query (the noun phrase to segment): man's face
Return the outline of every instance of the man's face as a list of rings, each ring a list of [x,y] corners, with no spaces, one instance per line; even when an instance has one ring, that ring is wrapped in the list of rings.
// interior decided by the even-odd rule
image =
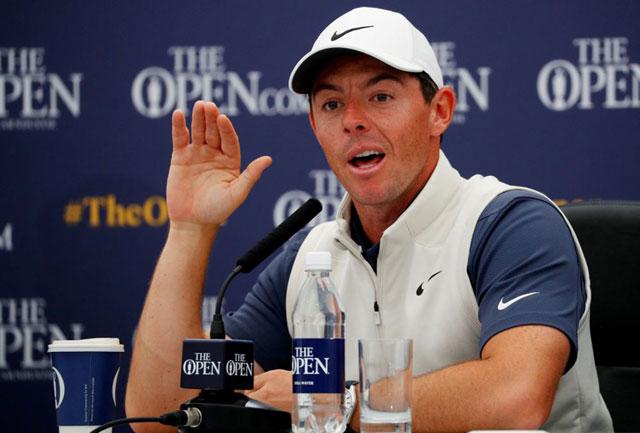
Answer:
[[[426,183],[437,161],[440,132],[432,130],[433,108],[423,97],[419,81],[412,75],[395,69],[371,57],[362,54],[336,58],[320,72],[314,83],[311,100],[311,122],[316,136],[334,173],[349,193],[358,211],[364,206],[375,207],[382,211],[404,210]]]

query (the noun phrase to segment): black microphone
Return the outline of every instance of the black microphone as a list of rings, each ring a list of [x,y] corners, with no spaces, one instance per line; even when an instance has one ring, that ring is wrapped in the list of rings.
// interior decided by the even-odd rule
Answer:
[[[221,309],[222,301],[228,286],[232,279],[240,272],[248,273],[281,246],[297,232],[307,225],[322,209],[322,205],[316,198],[311,198],[302,205],[253,247],[237,260],[235,268],[228,276],[223,283],[220,290],[217,298],[215,310],[210,329],[210,337],[213,339],[225,339],[224,325],[221,314]]]
[[[266,258],[282,245],[297,232],[309,223],[322,209],[321,203],[315,197],[308,200],[291,215],[287,218],[270,233],[261,240],[252,248],[236,261],[236,265],[242,267],[240,272],[247,273],[251,271]]]
[[[322,206],[318,200],[310,199],[246,253],[236,262],[236,266],[223,283],[219,292],[210,331],[210,339],[187,339],[183,341],[181,388],[202,389],[197,397],[182,404],[180,409],[198,414],[198,423],[188,430],[194,433],[200,432],[235,433],[253,432],[259,430],[265,433],[289,433],[291,426],[291,414],[276,409],[249,398],[233,390],[253,389],[254,346],[252,341],[244,340],[225,340],[224,324],[220,313],[223,297],[230,282],[240,272],[249,272],[312,220],[321,211]]]

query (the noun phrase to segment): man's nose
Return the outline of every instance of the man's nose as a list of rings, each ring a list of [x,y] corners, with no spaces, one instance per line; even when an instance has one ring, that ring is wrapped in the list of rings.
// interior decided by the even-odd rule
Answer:
[[[346,104],[343,119],[343,127],[345,132],[349,134],[356,134],[366,132],[369,128],[369,122],[366,113],[360,103],[356,101],[351,101]]]

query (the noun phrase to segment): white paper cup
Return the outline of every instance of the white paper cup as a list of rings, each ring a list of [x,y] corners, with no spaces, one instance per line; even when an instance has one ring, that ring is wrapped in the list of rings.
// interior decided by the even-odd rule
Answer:
[[[81,340],[58,340],[49,345],[52,362],[54,393],[57,421],[60,433],[87,433],[99,426],[114,419],[116,404],[116,388],[121,354],[124,350],[124,346],[120,343],[118,338],[93,338]]]

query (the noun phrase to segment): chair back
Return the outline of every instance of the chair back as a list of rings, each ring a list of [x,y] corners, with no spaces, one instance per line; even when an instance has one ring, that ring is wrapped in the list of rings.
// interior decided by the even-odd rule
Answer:
[[[591,310],[591,335],[601,392],[611,414],[615,432],[640,432],[640,202],[595,200],[571,204],[561,207],[575,231],[587,260],[590,273],[592,295]]]

